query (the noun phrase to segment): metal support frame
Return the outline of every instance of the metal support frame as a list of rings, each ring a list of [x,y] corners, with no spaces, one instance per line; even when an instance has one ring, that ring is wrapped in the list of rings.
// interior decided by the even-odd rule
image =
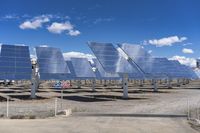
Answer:
[[[139,86],[142,87],[143,85],[143,80],[139,80],[139,84],[140,82]]]
[[[154,85],[153,91],[156,92],[158,91],[157,84],[157,80],[155,79],[153,79],[153,87]]]
[[[126,99],[128,98],[128,74],[123,74],[123,81],[122,79],[123,83],[123,98]]]
[[[81,88],[81,80],[77,80],[77,88]]]
[[[177,87],[181,86],[180,85],[180,79],[177,79]]]
[[[92,81],[92,91],[96,91],[95,88],[96,84],[96,80],[94,78]]]
[[[160,81],[160,84],[162,84],[162,79],[158,80]]]
[[[34,99],[36,98],[36,92],[38,88],[39,84],[39,80],[38,73],[36,70],[37,64],[36,63],[32,65],[32,72],[31,87],[31,98]]]
[[[172,88],[171,81],[171,79],[169,77],[168,79],[167,82],[168,80],[167,86],[168,88]]]
[[[104,80],[104,86],[107,86],[107,82],[108,81]]]

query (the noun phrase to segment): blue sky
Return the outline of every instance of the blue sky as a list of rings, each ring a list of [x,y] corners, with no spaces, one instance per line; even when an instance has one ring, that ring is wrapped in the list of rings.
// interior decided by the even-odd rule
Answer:
[[[17,43],[28,45],[32,47],[40,45],[46,45],[61,48],[63,52],[77,51],[85,53],[92,53],[85,43],[88,41],[123,43],[123,42],[143,45],[146,49],[151,51],[152,55],[166,57],[170,58],[176,56],[181,56],[185,58],[200,58],[200,0],[31,0],[0,0],[0,43],[14,44]]]

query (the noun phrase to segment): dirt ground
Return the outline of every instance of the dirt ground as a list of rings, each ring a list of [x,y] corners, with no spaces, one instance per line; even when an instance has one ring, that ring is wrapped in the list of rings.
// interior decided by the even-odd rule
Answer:
[[[161,86],[158,93],[152,92],[149,85],[141,87],[137,86],[129,87],[129,99],[125,100],[121,98],[122,94],[122,89],[116,87],[98,88],[96,92],[91,91],[90,87],[84,87],[81,89],[69,89],[64,91],[62,103],[63,108],[71,108],[73,112],[71,116],[66,118],[60,117],[43,119],[27,120],[20,120],[0,119],[0,132],[12,133],[13,132],[28,133],[26,132],[35,133],[45,132],[52,133],[62,133],[60,132],[79,133],[87,132],[96,133],[108,133],[112,132],[135,133],[175,133],[179,132],[184,133],[195,133],[199,132],[191,127],[186,118],[188,107],[189,104],[190,109],[197,106],[200,100],[199,82],[190,83],[192,84],[172,88],[174,89],[165,89]],[[60,92],[46,88],[42,88],[37,94],[38,96],[49,99],[31,100],[15,100],[10,103],[18,107],[23,107],[19,109],[29,108],[45,110],[50,106],[54,107],[54,96],[60,97]],[[17,95],[30,94],[29,92],[15,93],[6,93],[0,92],[1,96],[10,95]],[[4,106],[5,101],[0,103],[1,111]],[[137,114],[144,114],[144,116],[137,116]],[[61,105],[61,99],[57,104]],[[110,116],[104,115],[106,114],[110,114]],[[17,89],[11,89],[15,91]]]

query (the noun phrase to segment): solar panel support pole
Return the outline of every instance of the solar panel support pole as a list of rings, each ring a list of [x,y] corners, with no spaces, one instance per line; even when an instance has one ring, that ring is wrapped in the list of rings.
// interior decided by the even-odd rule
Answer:
[[[128,74],[123,74],[123,98],[127,99],[128,97]]]
[[[105,79],[104,82],[104,86],[107,86],[107,83]]]
[[[162,84],[162,79],[160,79],[160,84]]]
[[[103,84],[103,80],[100,80],[100,84],[102,85]]]
[[[180,85],[180,81],[181,80],[177,79],[177,84],[178,88]]]
[[[92,81],[92,91],[95,91],[96,80],[94,78]]]
[[[187,82],[188,85],[190,82],[190,80],[189,79],[186,80]]]
[[[140,85],[138,86],[142,87],[143,85],[143,80],[140,80]]]
[[[72,82],[73,81],[69,80],[70,85],[72,86]]]
[[[77,87],[80,88],[81,88],[81,80],[77,80]]]
[[[36,68],[36,64],[33,64],[32,69],[33,67],[32,71],[32,75],[31,84],[31,98],[34,99],[36,98],[36,92],[38,85],[37,81],[38,83],[37,77]]]
[[[171,83],[171,79],[169,77],[168,79],[168,88],[172,88]]]
[[[157,82],[154,78],[153,80],[154,90],[154,92],[157,92],[158,91],[157,86]]]
[[[185,82],[185,78],[183,78],[183,80],[182,84],[185,85],[186,83]]]

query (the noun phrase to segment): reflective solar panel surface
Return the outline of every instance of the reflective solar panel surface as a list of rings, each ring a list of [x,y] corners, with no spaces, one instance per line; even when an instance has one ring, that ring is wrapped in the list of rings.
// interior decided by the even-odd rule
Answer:
[[[71,58],[71,63],[72,63],[76,79],[77,78],[94,78],[96,77],[92,69],[92,67],[86,58]]]
[[[184,65],[182,66],[185,68],[185,72],[189,75],[186,76],[186,78],[195,79],[199,79],[198,75],[192,70],[193,69],[188,66]]]
[[[200,77],[200,69],[199,68],[195,68],[197,69],[194,69],[195,74],[198,76],[198,80]]]
[[[56,80],[62,80],[71,78],[70,72],[68,67],[65,61],[61,51],[57,48],[47,47],[36,47],[37,60],[39,67],[40,79],[45,80],[55,79]]]
[[[101,43],[91,42],[88,44],[91,49],[95,55],[105,71],[111,73],[119,73],[120,75],[124,73],[127,73],[129,76],[129,78],[143,78],[143,74],[139,71],[135,65],[136,64],[130,64],[117,50],[111,43]]]
[[[100,79],[119,79],[119,75],[116,73],[109,73],[104,70],[102,66],[97,59],[93,59],[94,64],[93,65],[94,69],[95,67],[95,73],[97,78]]]
[[[31,79],[32,71],[31,59],[30,58],[29,48],[28,46],[24,46],[8,45],[3,44],[1,47],[0,65],[0,79],[18,80],[27,80]]]
[[[191,71],[191,69],[186,67],[186,68],[182,66],[181,65],[179,62],[174,61],[170,61],[166,58],[152,58],[152,56],[140,46],[138,45],[122,44],[118,44],[119,47],[130,57],[132,61],[138,65],[145,74],[146,77],[152,77],[163,78],[167,77],[172,78],[195,78],[197,77],[193,71]]]
[[[168,61],[167,59],[158,59],[154,58],[146,51],[140,46],[139,45],[123,44],[118,44],[119,47],[127,54],[130,59],[129,61],[135,63],[145,75],[146,78],[165,78],[166,76],[164,69],[166,68],[165,66]]]
[[[192,68],[188,67],[189,66],[181,65],[178,61],[174,60],[169,61],[177,68],[175,72],[173,72],[177,74],[175,75],[177,75],[181,78],[182,78],[197,79],[198,77],[194,71],[193,72]]]

